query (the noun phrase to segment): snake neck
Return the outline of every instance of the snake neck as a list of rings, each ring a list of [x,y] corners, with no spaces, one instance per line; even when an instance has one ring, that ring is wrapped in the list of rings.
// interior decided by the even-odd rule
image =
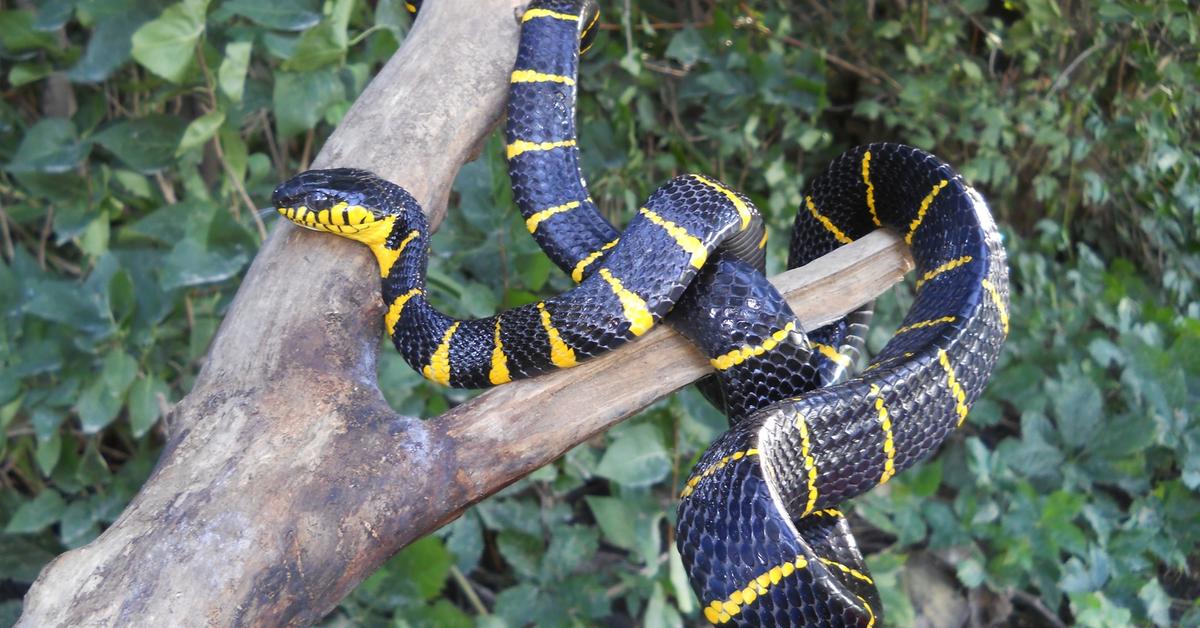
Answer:
[[[385,316],[386,329],[389,336],[394,336],[400,316],[405,309],[419,308],[428,316],[449,318],[430,308],[426,302],[426,277],[429,249],[429,234],[427,222],[423,213],[418,209],[411,211],[407,208],[379,222],[379,228],[360,240],[368,246],[375,257],[381,275],[381,295],[388,310]]]

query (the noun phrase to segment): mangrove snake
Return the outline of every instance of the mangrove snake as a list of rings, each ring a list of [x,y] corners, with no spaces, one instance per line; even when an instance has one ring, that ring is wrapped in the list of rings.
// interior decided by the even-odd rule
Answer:
[[[862,343],[853,319],[805,334],[784,300],[762,275],[765,231],[757,210],[747,198],[706,175],[677,176],[656,191],[620,234],[597,212],[579,169],[574,116],[578,54],[592,36],[598,13],[591,1],[537,1],[525,11],[508,107],[506,149],[514,196],[529,230],[551,259],[579,284],[564,294],[478,320],[458,320],[437,311],[426,300],[425,276],[429,236],[421,208],[405,190],[366,171],[347,169],[307,171],[276,188],[272,204],[295,224],[357,240],[371,247],[381,270],[386,330],[406,361],[430,380],[455,387],[481,388],[576,364],[642,335],[665,317],[709,356],[718,378],[705,392],[729,414],[732,426],[705,453],[682,490],[677,525],[677,546],[708,621],[748,625],[874,625],[881,615],[878,594],[838,504],[888,480],[930,453],[961,423],[986,382],[1008,330],[1008,284],[1004,250],[986,204],[950,167],[921,150],[893,144],[873,144],[848,151],[810,184],[794,223],[789,266],[801,265],[879,227],[892,228],[910,244],[918,273],[916,299],[898,331],[861,373],[843,381],[850,352]]]

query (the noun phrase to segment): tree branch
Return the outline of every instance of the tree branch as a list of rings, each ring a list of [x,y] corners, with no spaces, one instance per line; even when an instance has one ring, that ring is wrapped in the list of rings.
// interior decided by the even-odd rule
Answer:
[[[331,610],[343,596],[400,548],[456,518],[466,508],[707,371],[706,361],[668,328],[657,329],[621,351],[575,368],[494,389],[430,422],[397,415],[385,403],[375,380],[382,317],[377,272],[366,248],[344,240],[307,232],[282,222],[274,228],[244,280],[192,390],[173,411],[169,439],[154,473],[118,520],[90,545],[63,554],[46,567],[27,595],[20,626],[312,624]],[[515,51],[517,28],[514,0],[442,0],[427,4],[404,46],[366,89],[313,165],[367,167],[409,189],[436,218],[441,216],[454,176],[499,118]],[[902,243],[879,232],[777,280],[794,297],[799,317],[811,328],[875,296],[912,267]]]

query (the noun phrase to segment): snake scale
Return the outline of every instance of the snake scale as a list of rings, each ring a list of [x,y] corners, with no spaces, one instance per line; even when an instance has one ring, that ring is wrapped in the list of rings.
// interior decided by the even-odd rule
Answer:
[[[679,175],[657,189],[620,233],[598,213],[579,168],[574,115],[579,54],[594,34],[598,11],[590,0],[541,0],[525,10],[507,112],[506,149],[514,196],[530,232],[554,262],[578,283],[569,292],[481,319],[458,320],[434,309],[425,296],[429,233],[422,210],[407,191],[364,170],[342,169],[307,171],[277,187],[272,200],[278,211],[297,225],[358,240],[370,247],[380,267],[386,331],[406,361],[430,380],[446,385],[477,389],[568,367],[634,339],[665,319],[709,356],[717,377],[702,390],[730,416],[731,428],[709,447],[681,490],[676,542],[706,619],[714,624],[765,625],[873,626],[882,617],[878,593],[838,504],[879,485],[934,451],[962,421],[987,381],[1008,331],[1008,283],[1004,249],[985,201],[948,166],[924,151],[895,144],[872,144],[847,151],[810,183],[794,223],[788,266],[802,265],[879,227],[889,228],[905,237],[917,265],[917,295],[900,328],[860,374],[848,376],[849,357],[861,344],[860,319],[850,318],[806,334],[778,292],[762,276],[766,235],[759,213],[748,198],[706,175]]]

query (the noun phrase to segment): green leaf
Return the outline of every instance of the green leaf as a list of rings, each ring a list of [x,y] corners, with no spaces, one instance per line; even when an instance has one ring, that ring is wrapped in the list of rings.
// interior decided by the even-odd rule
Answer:
[[[57,46],[54,36],[50,33],[40,31],[34,28],[34,14],[27,10],[0,10],[0,52],[5,52],[7,56],[30,50],[53,50]]]
[[[670,470],[670,457],[662,442],[658,431],[653,425],[643,424],[624,430],[621,434],[609,447],[600,461],[596,469],[597,474],[629,487],[642,487],[649,486],[665,478]]]
[[[74,82],[99,83],[108,79],[114,71],[130,59],[132,47],[131,41],[134,33],[143,25],[155,17],[158,10],[151,1],[130,2],[119,11],[115,11],[100,18],[91,34],[82,58],[66,74]]]
[[[558,526],[553,531],[553,535],[542,564],[543,577],[549,580],[559,579],[571,574],[584,562],[593,558],[599,546],[599,532],[594,528],[582,526]]]
[[[192,238],[185,238],[178,243],[165,258],[160,281],[163,288],[167,290],[219,282],[235,276],[248,261],[248,254],[241,252],[230,254],[225,251],[209,250],[201,243]]]
[[[175,152],[188,125],[186,121],[177,116],[162,114],[152,114],[141,118],[123,120],[106,128],[94,136],[95,141],[111,152],[119,159],[133,169],[145,173],[152,173],[171,166],[174,162]]]
[[[21,583],[32,583],[44,566],[52,560],[61,549],[55,546],[46,548],[47,543],[40,537],[0,536],[0,579],[6,579]],[[25,502],[26,506],[33,502]]]
[[[27,130],[13,158],[5,168],[11,172],[23,172],[59,173],[74,169],[86,156],[90,149],[90,143],[78,140],[74,125],[70,120],[61,118],[44,118]]]
[[[218,70],[218,85],[222,93],[233,102],[240,102],[243,97],[245,82],[252,50],[252,42],[246,41],[235,41],[226,45],[224,58]]]
[[[497,547],[502,557],[517,573],[529,578],[535,577],[539,572],[543,562],[544,549],[542,540],[537,537],[510,530],[502,532],[497,539]]]
[[[698,606],[698,600],[691,588],[686,569],[676,546],[673,542],[668,548],[668,558],[669,580],[675,593],[679,610],[686,614],[691,613]]]
[[[1156,626],[1169,626],[1171,619],[1170,615],[1171,599],[1159,582],[1157,578],[1151,578],[1138,592],[1138,596],[1146,608],[1146,615],[1153,621]]]
[[[64,26],[69,20],[75,8],[76,0],[42,0],[38,6],[38,12],[32,26],[36,31],[54,31]]]
[[[77,547],[88,542],[98,534],[98,528],[90,502],[86,500],[77,499],[68,505],[61,517],[59,538],[66,547]]]
[[[444,599],[439,599],[430,606],[406,609],[404,615],[406,623],[413,626],[425,626],[441,628],[472,628],[476,626],[471,617],[448,600]]]
[[[114,391],[123,394],[131,384],[136,376],[137,364],[135,359],[123,351],[111,351],[105,357],[100,374],[100,381]]]
[[[62,451],[62,441],[61,434],[56,432],[49,438],[43,441],[40,441],[35,452],[35,460],[42,472],[43,476],[50,476],[58,462]]]
[[[134,437],[140,438],[150,430],[161,417],[163,405],[169,404],[169,387],[159,378],[155,376],[150,376],[137,380],[130,389],[128,403],[129,418]]]
[[[41,282],[29,281],[29,287],[34,295],[25,303],[24,311],[34,316],[73,327],[75,329],[95,335],[99,335],[111,329],[107,312],[99,298],[74,282],[46,280]]]
[[[18,63],[13,65],[9,73],[8,78],[9,82],[14,88],[38,81],[50,75],[54,70],[50,65],[43,63]]]
[[[446,548],[455,556],[455,563],[461,573],[470,573],[478,564],[484,549],[483,531],[478,518],[472,511],[468,512],[447,527],[449,531],[446,540]]]
[[[208,0],[184,0],[167,8],[160,17],[142,26],[132,36],[132,55],[135,60],[152,72],[174,83],[181,83],[193,61],[195,53],[195,46],[205,29],[205,16]]]
[[[673,36],[664,53],[666,57],[679,61],[684,67],[690,67],[705,58],[705,43],[700,33],[696,29],[688,28],[679,31]]]
[[[99,257],[107,252],[111,230],[107,214],[102,213],[89,222],[80,235],[78,242],[80,250],[87,255],[94,258]]]
[[[933,496],[941,483],[942,475],[942,462],[939,458],[925,463],[909,471],[905,478],[906,485],[909,486],[915,496],[925,498]]]
[[[241,181],[245,181],[248,164],[248,148],[244,140],[239,132],[226,126],[219,133],[219,139],[226,161],[236,178]]]
[[[83,487],[101,485],[110,477],[111,473],[106,461],[100,453],[96,441],[90,441],[83,456],[80,460],[76,472],[76,478]]]
[[[102,365],[99,378],[93,380],[80,396],[75,406],[75,410],[79,415],[84,433],[92,434],[98,432],[114,420],[124,404],[125,396],[136,375],[137,363],[135,359],[122,351],[112,351],[106,355]]]
[[[212,138],[225,121],[226,115],[223,110],[218,109],[205,114],[193,120],[187,127],[175,152],[176,157],[193,148],[200,146]]]
[[[1103,415],[1102,401],[1098,386],[1081,374],[1065,374],[1065,379],[1047,386],[1058,419],[1063,442],[1072,447],[1084,447],[1093,439],[1100,428]]]
[[[642,618],[642,627],[647,628],[678,628],[683,626],[682,619],[673,607],[668,605],[665,592],[661,583],[655,581]]]
[[[427,536],[409,545],[387,564],[390,570],[400,573],[407,574],[422,599],[428,600],[433,598],[441,592],[453,562],[452,557],[437,537]]]
[[[37,497],[22,504],[9,521],[5,529],[7,534],[23,534],[39,532],[58,521],[66,505],[63,499],[56,490],[43,490]]]
[[[292,55],[283,65],[283,69],[292,72],[301,72],[312,70],[341,61],[346,52],[348,41],[346,35],[347,24],[346,20],[337,19],[337,13],[312,29],[305,31],[292,51]],[[350,6],[346,0],[338,0],[337,7]]]
[[[327,68],[321,70],[297,73],[283,72],[276,74],[273,98],[277,128],[280,136],[288,137],[312,128],[321,120],[325,112],[329,107],[345,98],[344,87],[333,70]]]
[[[283,67],[286,71],[308,71],[341,61],[346,53],[348,42],[347,33],[349,13],[353,6],[351,0],[337,0],[332,15],[316,27],[304,32],[297,42],[292,54]]]
[[[39,442],[45,441],[57,433],[60,426],[66,417],[62,412],[55,408],[48,407],[44,405],[34,409],[30,414],[30,421],[33,426],[36,437]]]
[[[618,547],[631,550],[636,547],[637,541],[634,523],[636,518],[636,514],[626,501],[615,497],[587,496],[585,499],[604,536],[606,541]]]
[[[136,288],[132,276],[127,269],[119,269],[111,278],[108,285],[108,300],[110,310],[113,320],[120,324],[131,318],[135,311],[137,302]]]
[[[263,26],[279,30],[298,31],[310,28],[321,20],[317,0],[232,0],[222,4],[221,12],[227,11],[247,18]]]

